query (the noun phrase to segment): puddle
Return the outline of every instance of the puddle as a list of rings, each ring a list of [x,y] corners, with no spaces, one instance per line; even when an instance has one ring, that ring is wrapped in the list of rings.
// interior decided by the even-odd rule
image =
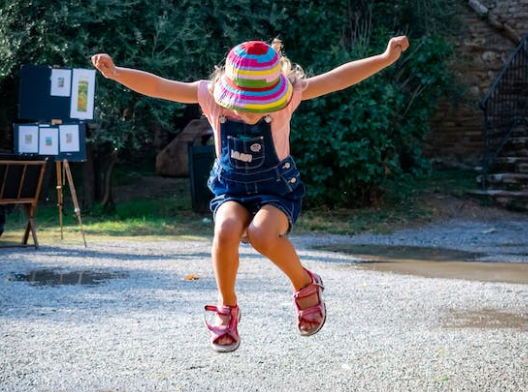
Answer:
[[[482,309],[480,310],[451,310],[446,320],[444,320],[444,327],[451,328],[468,328],[491,329],[505,329],[509,328],[514,329],[528,330],[528,315],[521,315],[510,312],[495,310],[497,309]]]
[[[528,284],[528,264],[524,263],[474,262],[474,260],[485,255],[478,252],[469,252],[439,248],[402,246],[370,245],[338,245],[318,247],[319,249],[350,254],[363,260],[354,265],[361,268],[376,271],[433,278],[461,279],[490,282],[496,282]]]
[[[39,270],[35,271],[32,271],[27,274],[13,274],[7,279],[14,281],[28,282],[34,285],[43,286],[74,285],[96,285],[111,279],[123,278],[127,275],[123,273],[95,272],[91,271],[81,271],[61,272],[53,270]]]

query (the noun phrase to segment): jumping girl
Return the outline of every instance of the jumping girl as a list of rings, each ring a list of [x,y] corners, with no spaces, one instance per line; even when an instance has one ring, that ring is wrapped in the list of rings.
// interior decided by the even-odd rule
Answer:
[[[261,41],[244,42],[230,50],[223,68],[218,69],[211,79],[188,83],[170,80],[143,71],[116,66],[108,54],[97,54],[92,57],[93,64],[105,77],[116,81],[141,94],[182,103],[199,103],[213,130],[217,158],[211,172],[208,184],[214,195],[211,204],[214,220],[214,237],[212,247],[212,260],[219,294],[217,305],[208,305],[204,308],[217,314],[213,325],[205,323],[211,332],[211,344],[217,352],[235,351],[241,345],[237,327],[240,319],[235,284],[239,263],[239,246],[244,237],[253,248],[276,264],[291,281],[299,331],[302,336],[310,336],[318,332],[325,323],[326,310],[322,295],[324,287],[320,276],[304,268],[288,235],[300,212],[305,189],[294,160],[290,154],[289,134],[291,116],[302,101],[316,98],[329,93],[347,88],[369,77],[394,63],[409,46],[407,38],[401,35],[390,40],[385,51],[381,54],[347,63],[323,74],[307,78],[300,67],[294,66],[281,53],[281,42],[275,39],[271,46]]]

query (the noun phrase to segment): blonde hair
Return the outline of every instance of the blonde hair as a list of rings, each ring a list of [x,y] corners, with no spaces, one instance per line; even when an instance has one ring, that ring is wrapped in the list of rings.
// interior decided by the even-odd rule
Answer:
[[[282,73],[288,78],[294,86],[297,82],[301,82],[306,76],[305,72],[300,66],[296,64],[292,64],[290,60],[285,56],[282,53],[283,46],[282,41],[278,38],[274,38],[270,46],[275,50],[279,56],[280,60],[281,68]],[[224,73],[224,66],[215,66],[214,70],[210,77],[209,89],[212,93],[215,85]]]
[[[281,40],[278,38],[274,38],[270,46],[276,51],[280,58],[281,69],[284,75],[288,77],[292,84],[294,84],[298,81],[303,80],[306,76],[304,70],[297,64],[292,64],[290,60],[286,56],[282,54],[283,45]]]

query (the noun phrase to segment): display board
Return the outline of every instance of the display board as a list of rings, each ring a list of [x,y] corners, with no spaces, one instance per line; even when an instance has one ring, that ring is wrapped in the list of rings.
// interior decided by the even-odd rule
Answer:
[[[48,122],[59,119],[65,122],[84,120],[92,120],[94,116],[95,70],[91,69],[80,69],[52,68],[48,66],[40,66],[24,65],[21,69],[21,73],[19,89],[19,119],[24,120],[42,122]]]
[[[54,157],[55,161],[66,159],[70,161],[86,161],[86,124],[82,123],[65,123],[58,125],[53,125],[50,123],[28,123],[26,124],[14,124],[14,135],[15,153],[22,155],[41,155]]]

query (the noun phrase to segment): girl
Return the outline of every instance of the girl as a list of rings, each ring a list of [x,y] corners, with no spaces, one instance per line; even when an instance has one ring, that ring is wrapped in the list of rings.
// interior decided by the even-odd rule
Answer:
[[[390,40],[384,53],[345,64],[318,76],[306,78],[300,67],[292,67],[290,61],[281,54],[281,42],[275,39],[271,46],[261,41],[244,42],[230,50],[224,69],[218,69],[211,81],[198,81],[190,83],[168,80],[150,73],[116,66],[108,54],[97,54],[92,57],[93,65],[107,78],[112,79],[141,94],[182,103],[199,103],[213,130],[217,157],[207,185],[215,195],[210,205],[214,216],[214,237],[212,247],[212,258],[219,295],[217,306],[208,305],[204,308],[217,314],[214,325],[206,324],[211,332],[211,344],[217,352],[235,351],[241,343],[237,327],[240,317],[235,290],[235,283],[239,262],[239,245],[244,237],[260,253],[268,258],[282,270],[292,283],[299,331],[302,336],[313,335],[321,329],[326,319],[326,311],[322,296],[323,282],[319,276],[304,268],[287,235],[299,215],[305,190],[294,161],[290,154],[289,137],[291,116],[301,102],[349,87],[369,77],[395,62],[409,45],[405,35]]]

